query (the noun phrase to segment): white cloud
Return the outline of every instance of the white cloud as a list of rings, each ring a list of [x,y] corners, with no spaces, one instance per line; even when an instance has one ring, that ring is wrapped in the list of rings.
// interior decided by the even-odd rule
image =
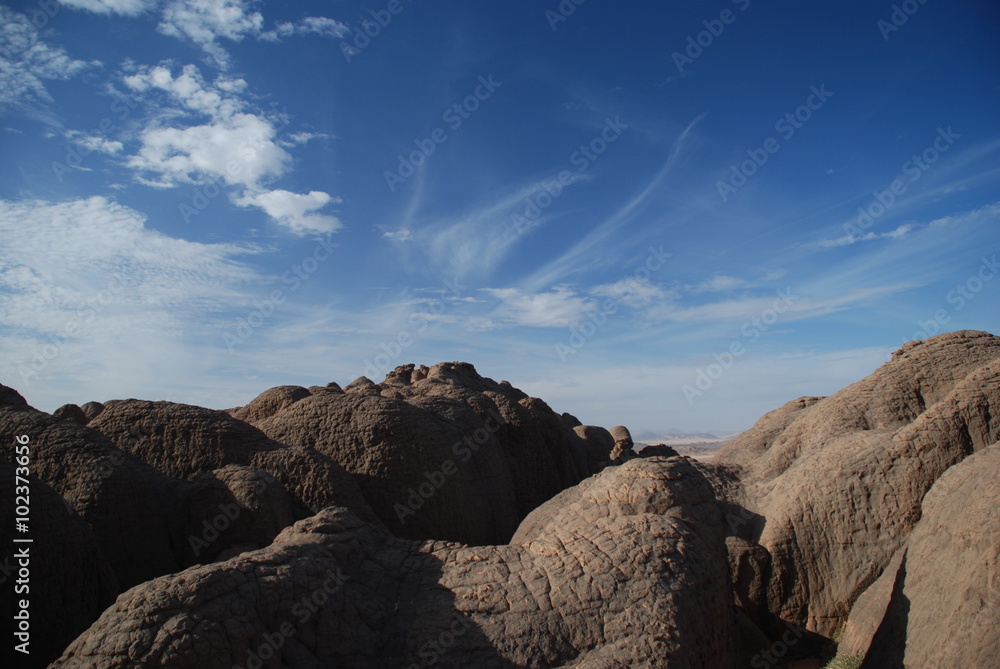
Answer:
[[[114,357],[116,338],[149,336],[154,341],[167,332],[183,329],[204,320],[235,296],[232,287],[254,278],[254,274],[233,258],[258,251],[253,247],[230,244],[202,244],[169,237],[147,228],[141,213],[100,196],[64,202],[30,201],[0,201],[0,234],[5,242],[0,248],[0,305],[8,335],[23,338],[58,339],[104,347],[97,358],[107,363]],[[25,358],[24,350],[15,354],[8,350],[2,358],[8,361]]]
[[[282,190],[271,190],[245,196],[236,200],[237,205],[258,207],[279,223],[287,227],[296,234],[319,233],[331,233],[342,227],[339,219],[333,216],[314,213],[330,204],[339,204],[341,200],[321,191],[312,191],[307,194],[300,194]]]
[[[255,295],[246,286],[262,278],[237,259],[262,249],[238,244],[203,244],[170,237],[147,228],[141,213],[100,196],[64,202],[0,200],[0,334],[0,378],[19,389],[34,404],[50,411],[63,402],[133,396],[162,398],[166,394],[206,384],[225,349],[221,334],[231,324],[228,315],[249,309]]]
[[[186,110],[204,114],[217,119],[229,118],[245,108],[245,104],[237,96],[245,91],[247,84],[244,79],[220,76],[211,84],[207,83],[196,66],[190,64],[183,67],[180,74],[175,77],[170,67],[162,65],[137,68],[134,73],[125,77],[123,82],[135,93],[147,93],[151,91],[160,91],[166,94],[169,100],[180,103]]]
[[[411,230],[406,228],[395,230],[384,230],[381,237],[396,242],[408,242],[414,240],[414,236]]]
[[[316,35],[339,38],[349,34],[348,26],[333,19],[325,17],[307,16],[296,22],[279,22],[273,29],[264,31],[264,15],[253,9],[260,3],[256,0],[169,0],[163,10],[158,30],[165,35],[192,42],[201,48],[215,67],[226,70],[232,61],[229,55],[219,43],[220,38],[238,42],[248,37],[264,41],[275,42],[297,35]],[[94,0],[77,0],[83,2],[90,2]]]
[[[300,132],[296,133],[293,133],[288,136],[288,140],[282,143],[283,146],[294,146],[304,144],[315,139],[333,139],[335,136],[325,133]]]
[[[212,122],[183,128],[150,126],[140,133],[141,148],[137,154],[129,158],[127,164],[141,173],[152,175],[140,177],[143,182],[154,187],[170,187],[182,183],[199,183],[216,180],[257,190],[262,179],[283,175],[291,161],[291,157],[278,143],[274,126],[269,119],[246,112],[246,105],[237,95],[247,89],[244,79],[220,76],[211,84],[205,81],[197,67],[187,64],[176,77],[171,68],[165,65],[139,68],[124,79],[126,86],[136,93],[145,94],[160,92],[171,102],[180,104],[183,110],[211,117]]]
[[[588,311],[594,311],[598,305],[590,299],[578,295],[567,286],[557,286],[550,292],[524,294],[516,288],[490,289],[486,291],[494,297],[500,299],[502,303],[492,314],[491,321],[520,326],[550,328],[558,328],[567,327],[579,323]]]
[[[334,232],[342,226],[335,216],[317,213],[321,208],[341,201],[320,190],[302,194],[266,188],[264,183],[287,173],[293,157],[284,149],[323,135],[303,132],[291,135],[291,141],[280,139],[274,122],[263,116],[250,113],[249,105],[239,96],[248,88],[244,79],[222,75],[209,84],[194,65],[187,65],[176,75],[169,63],[151,67],[138,67],[123,80],[134,93],[145,96],[164,95],[169,103],[180,105],[180,109],[161,108],[161,116],[176,123],[176,118],[195,114],[209,117],[209,122],[185,127],[163,127],[153,122],[139,133],[140,148],[136,154],[127,158],[126,165],[136,170],[138,181],[153,187],[168,188],[183,184],[219,183],[237,187],[232,200],[239,206],[260,208],[277,222],[297,234]]]
[[[254,36],[260,34],[263,24],[263,17],[260,12],[250,10],[254,3],[243,0],[171,0],[164,8],[158,30],[164,34],[172,37],[189,40],[202,48],[213,64],[222,69],[228,68],[230,60],[229,55],[217,42],[217,38],[224,38],[234,41],[240,41],[247,36]]]
[[[715,275],[710,279],[691,287],[690,291],[694,293],[715,292],[720,292],[740,289],[748,286],[748,282],[741,278],[723,275]]]
[[[88,67],[98,65],[96,61],[89,63],[71,58],[63,48],[51,46],[40,40],[38,31],[25,15],[13,11],[6,6],[0,5],[0,61],[0,108],[11,106],[28,109],[54,100],[41,80],[68,80]]]
[[[269,41],[278,41],[295,35],[314,34],[336,38],[340,38],[349,34],[350,28],[345,24],[326,17],[313,17],[309,16],[302,19],[295,23],[289,22],[278,23],[274,29],[261,33],[260,38]]]
[[[60,4],[76,9],[80,9],[102,14],[119,14],[127,16],[136,16],[155,7],[158,0],[59,0]]]
[[[230,185],[241,185],[257,190],[262,179],[284,174],[292,157],[275,143],[275,129],[268,121],[254,115],[241,113],[214,123],[183,128],[148,128],[141,133],[142,146],[138,154],[129,158],[128,165],[142,172],[154,173],[155,179],[143,181],[153,187],[169,187],[184,183],[199,183],[219,179]]]
[[[807,245],[811,247],[828,248],[833,248],[852,245],[860,242],[873,241],[880,239],[901,239],[920,226],[913,224],[904,224],[891,231],[883,233],[869,232],[861,235],[849,234],[837,238],[824,240]]]
[[[935,227],[974,223],[982,223],[983,219],[990,220],[1000,217],[1000,202],[995,202],[974,210],[939,218],[930,222],[928,226]]]
[[[597,286],[590,290],[593,295],[613,298],[621,303],[634,308],[646,307],[653,304],[669,302],[677,297],[676,292],[664,290],[663,288],[652,283],[648,278],[638,279],[630,277],[614,283]]]
[[[122,151],[123,145],[120,141],[110,140],[104,137],[92,135],[88,135],[79,131],[71,130],[64,133],[64,137],[69,141],[89,151],[95,151],[111,155],[116,154]]]

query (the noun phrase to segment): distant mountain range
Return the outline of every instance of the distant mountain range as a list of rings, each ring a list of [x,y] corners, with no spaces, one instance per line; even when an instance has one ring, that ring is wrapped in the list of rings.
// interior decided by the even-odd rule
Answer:
[[[685,442],[724,441],[736,436],[735,434],[725,435],[719,435],[711,433],[686,433],[679,430],[670,430],[664,433],[663,432],[643,431],[633,435],[633,441],[638,442],[654,443]]]

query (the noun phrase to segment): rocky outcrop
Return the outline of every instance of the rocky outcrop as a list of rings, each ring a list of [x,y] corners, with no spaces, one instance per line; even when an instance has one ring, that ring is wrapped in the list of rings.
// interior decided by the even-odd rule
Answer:
[[[94,401],[90,401],[80,406],[86,418],[88,423],[99,415],[104,410],[104,406],[102,403]]]
[[[251,423],[271,416],[294,403],[311,395],[310,391],[303,387],[286,385],[272,388],[259,395],[247,405],[230,411],[233,417],[246,422]]]
[[[768,609],[776,617],[830,636],[845,620],[856,599],[880,576],[904,544],[920,518],[924,495],[951,466],[1000,439],[1000,338],[981,332],[957,332],[906,345],[874,374],[825,399],[803,398],[765,416],[755,428],[728,443],[716,458],[718,465],[737,472],[740,490],[718,490],[729,503],[742,507],[734,523],[746,532],[733,532],[756,542],[770,554],[771,568],[767,585]]]
[[[636,456],[634,449],[634,443],[630,432],[627,427],[619,425],[611,428],[610,433],[615,441],[615,445],[611,453],[611,461],[619,463]]]
[[[1000,507],[1000,443],[974,454],[942,475],[923,499],[922,516],[906,543],[879,579],[855,602],[840,646],[841,652],[864,657],[866,668],[934,667],[939,666],[996,667],[1000,656],[1000,634],[995,623],[1000,617],[1000,521],[995,510]]]
[[[189,529],[183,563],[189,565],[214,561],[222,554],[238,551],[254,550],[268,546],[281,530],[295,522],[298,510],[292,498],[278,481],[259,468],[237,465],[228,466],[197,476],[191,486],[187,487],[182,498],[182,515]]]
[[[120,451],[101,433],[71,421],[63,420],[33,409],[13,390],[0,386],[0,441],[6,461],[13,461],[16,436],[25,435],[31,440],[31,472],[61,495],[91,530],[122,587],[126,588],[181,567],[174,550],[184,530],[177,522],[177,499],[174,488],[175,482],[131,455]]]
[[[638,452],[639,457],[675,457],[679,455],[677,451],[671,447],[664,444],[648,445]]]
[[[332,505],[348,506],[362,519],[378,524],[378,520],[366,502],[353,478],[328,457],[310,448],[286,446],[269,438],[259,430],[225,412],[170,402],[156,402],[131,399],[108,401],[102,413],[88,425],[110,438],[118,448],[135,456],[169,476],[189,481],[227,465],[241,465],[259,468],[275,478],[293,497],[297,505],[295,519],[299,519]],[[296,392],[284,387],[277,393],[267,392],[268,399],[252,407],[251,413],[267,413],[264,407],[280,405],[277,396],[294,396]]]
[[[471,544],[493,544],[508,541],[521,519],[540,504],[606,466],[615,441],[610,438],[598,444],[580,438],[542,400],[531,398],[507,383],[482,377],[467,363],[444,363],[430,367],[400,366],[379,385],[363,377],[345,386],[304,395],[299,391],[268,391],[233,415],[244,416],[271,439],[284,444],[315,448],[349,471],[379,518],[397,536],[416,539],[449,539]],[[283,407],[271,414],[271,408],[283,403]]]
[[[79,406],[75,404],[65,404],[56,409],[52,414],[55,417],[74,422],[81,425],[86,425],[88,421],[87,416]]]
[[[610,469],[559,495],[528,516],[511,545],[472,547],[454,543],[409,541],[388,536],[341,508],[328,509],[283,531],[269,548],[152,581],[123,595],[55,664],[60,667],[169,666],[173,667],[320,666],[357,667],[460,666],[587,667],[632,666],[728,669],[735,666],[735,624],[728,592],[722,518],[707,481],[684,459],[637,459]]]

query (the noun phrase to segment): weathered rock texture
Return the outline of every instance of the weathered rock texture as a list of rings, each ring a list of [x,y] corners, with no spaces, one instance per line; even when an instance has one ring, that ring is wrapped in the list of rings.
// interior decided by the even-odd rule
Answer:
[[[269,437],[284,444],[315,448],[350,471],[377,516],[397,536],[416,539],[449,539],[471,544],[501,543],[508,540],[523,517],[558,492],[601,470],[610,460],[615,441],[604,429],[594,429],[593,438],[580,438],[543,401],[529,397],[507,383],[483,378],[468,363],[442,363],[429,368],[408,365],[397,368],[379,385],[363,377],[343,388],[316,388],[306,396],[301,389],[287,387],[269,390],[245,407],[231,410],[234,416],[244,417]]]
[[[906,547],[900,550],[881,577],[860,597],[851,612],[840,651],[865,657],[864,667],[886,669],[909,667],[1000,667],[1000,633],[995,622],[1000,619],[1000,517],[996,512],[1000,505],[1000,443],[976,453],[942,475],[924,498],[921,518],[909,538]]]
[[[17,392],[0,385],[0,441],[6,461],[13,462],[16,435],[28,435],[31,446],[31,472],[62,496],[90,529],[123,589],[180,568],[175,549],[182,539],[183,529],[177,522],[177,499],[173,481],[128,453],[121,452],[101,433],[68,420],[59,419],[30,407]]]
[[[687,460],[650,458],[614,467],[557,496],[528,516],[511,545],[470,547],[446,542],[417,542],[394,538],[360,520],[345,509],[329,509],[284,531],[269,548],[159,579],[130,590],[69,648],[56,667],[159,666],[213,668],[245,666],[284,667],[403,667],[436,665],[447,667],[588,667],[631,666],[727,669],[734,666],[735,630],[727,583],[723,523],[709,484]]]
[[[717,457],[718,466],[736,470],[740,489],[718,491],[741,511],[728,511],[733,533],[762,546],[770,555],[770,572],[766,583],[768,611],[780,618],[830,636],[845,620],[857,597],[880,576],[920,520],[924,495],[949,468],[1000,439],[1000,339],[986,333],[963,331],[907,344],[875,373],[828,398],[803,398],[763,417],[754,428],[727,444]]]
[[[350,507],[363,521],[378,522],[352,477],[330,458],[310,448],[286,446],[269,438],[259,430],[227,413],[190,405],[132,399],[106,402],[103,411],[88,425],[113,440],[118,448],[132,454],[169,476],[190,481],[203,474],[230,465],[252,466],[267,472],[295,497],[297,520],[327,507],[337,505]],[[266,394],[273,403],[274,394],[269,390]],[[258,406],[252,413],[264,411]]]
[[[19,489],[23,484],[15,481],[16,466],[0,462],[0,518],[4,519],[0,526],[0,577],[0,608],[5,614],[5,656],[12,657],[15,642],[12,620],[19,600],[29,600],[30,629],[29,656],[17,655],[16,666],[44,667],[59,656],[69,643],[90,626],[102,611],[113,603],[119,592],[118,581],[90,528],[69,508],[58,493],[34,476],[23,477],[27,482],[27,490]],[[17,532],[14,523],[15,509],[26,501],[29,506],[27,533]],[[26,581],[18,574],[23,565],[30,570]],[[33,543],[14,543],[14,539],[27,539]],[[25,549],[29,555],[21,558]]]

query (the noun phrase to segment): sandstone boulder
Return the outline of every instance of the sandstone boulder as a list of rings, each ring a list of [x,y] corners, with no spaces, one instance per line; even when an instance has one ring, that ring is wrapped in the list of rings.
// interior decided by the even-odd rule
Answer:
[[[183,563],[187,565],[211,562],[220,554],[237,545],[244,551],[267,547],[281,530],[295,522],[297,510],[292,499],[280,483],[264,471],[256,468],[238,465],[228,465],[223,468],[199,475],[185,491],[182,498],[181,512],[189,527]]]
[[[724,526],[709,483],[685,459],[636,459],[610,469],[555,497],[532,514],[511,545],[474,547],[438,541],[418,542],[394,538],[366,524],[345,509],[330,508],[283,531],[269,548],[154,580],[124,594],[56,663],[57,667],[116,667],[128,665],[213,668],[259,666],[416,667],[434,664],[450,667],[588,667],[629,666],[729,669],[735,666],[735,625],[726,577]]]
[[[755,428],[727,444],[716,458],[717,465],[738,471],[740,492],[719,490],[720,497],[745,508],[736,521],[759,530],[759,536],[749,533],[771,556],[767,602],[772,615],[828,636],[843,623],[856,599],[881,575],[920,519],[924,495],[949,468],[1000,438],[1000,338],[981,332],[956,332],[908,344],[872,375],[827,398],[803,398],[763,417]],[[749,522],[758,516],[767,519],[764,523]]]
[[[981,450],[945,472],[924,497],[921,518],[908,539],[907,546],[899,551],[881,577],[859,598],[851,612],[840,651],[866,658],[863,667],[886,669],[947,666],[978,667],[1000,667],[1000,632],[994,622],[1000,618],[1000,519],[995,512],[1000,506],[1000,443]]]
[[[104,406],[102,403],[94,401],[90,401],[80,406],[86,417],[88,423],[100,414],[104,410]]]
[[[81,425],[86,425],[88,421],[87,416],[79,406],[75,404],[65,404],[56,409],[52,414],[54,417],[74,422]]]
[[[443,363],[430,368],[407,365],[395,369],[381,385],[363,377],[347,385],[342,392],[311,394],[252,424],[269,437],[280,443],[315,448],[351,472],[377,516],[398,536],[416,539],[449,539],[471,544],[493,544],[507,541],[525,515],[563,489],[602,469],[608,462],[613,440],[597,447],[580,438],[542,400],[531,398],[507,383],[482,377],[467,363]]]
[[[126,588],[159,575],[175,571],[180,567],[174,548],[179,544],[183,530],[178,523],[175,482],[130,454],[120,451],[101,433],[71,421],[62,420],[28,406],[17,392],[0,385],[0,440],[3,457],[10,462],[14,460],[15,436],[26,435],[31,441],[31,472],[61,495],[91,530],[122,587]]]
[[[88,425],[112,439],[119,449],[132,454],[169,476],[189,481],[227,465],[256,466],[275,478],[292,495],[297,506],[296,520],[331,505],[348,506],[362,519],[378,524],[377,520],[354,481],[341,467],[324,455],[306,447],[290,447],[274,441],[254,427],[223,412],[190,405],[129,399],[106,402],[104,411]],[[274,398],[301,395],[285,387],[280,393],[265,392],[270,399],[249,405],[251,414],[263,414],[280,403]]]

